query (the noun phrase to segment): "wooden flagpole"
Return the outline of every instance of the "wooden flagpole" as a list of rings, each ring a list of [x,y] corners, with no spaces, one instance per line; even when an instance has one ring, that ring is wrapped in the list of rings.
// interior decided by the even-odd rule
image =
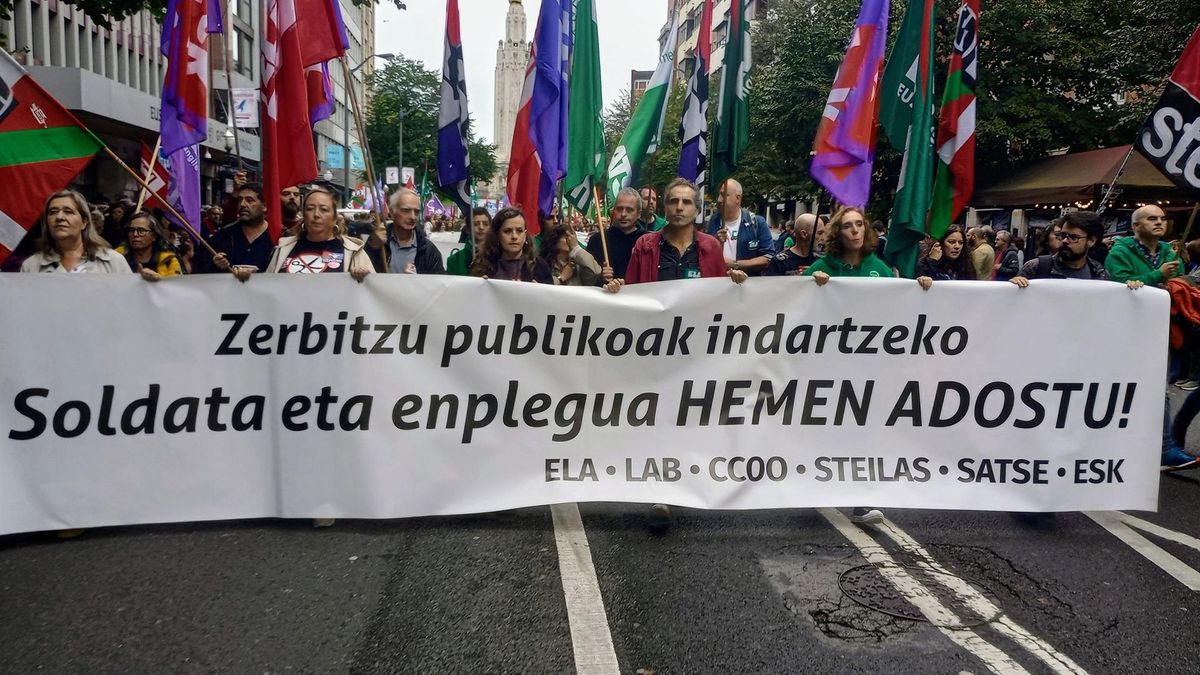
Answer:
[[[372,201],[374,207],[372,211],[375,221],[375,228],[377,232],[383,227],[381,195],[375,192],[375,181],[373,169],[373,159],[365,135],[365,129],[361,110],[353,85],[353,77],[348,64],[347,56],[343,53],[339,58],[344,75],[344,87],[350,99],[357,129],[357,133],[364,156],[365,169],[367,174],[368,188],[375,197]],[[389,266],[387,238],[385,234],[380,248],[385,273]],[[346,166],[345,170],[348,181],[350,167]]]
[[[214,256],[219,255],[200,233],[198,229],[193,225],[169,203],[164,202],[165,209],[169,212],[192,233],[197,240]],[[153,191],[151,187],[141,175],[130,167],[106,145],[102,145],[104,152],[141,185],[147,191]]]
[[[600,194],[599,185],[593,185],[593,195],[596,211],[596,219],[600,236],[604,257],[604,266],[611,267],[605,231],[602,221],[603,204],[600,200]]]
[[[231,75],[232,51],[230,33],[235,31],[226,30],[222,38],[224,45],[225,72],[227,84],[227,94],[226,103],[227,123],[232,132],[235,152],[239,170],[244,170],[245,166],[240,148],[240,142],[237,127],[235,106],[233,98],[233,84]]]
[[[1188,237],[1190,234],[1196,221],[1198,213],[1200,213],[1200,201],[1195,203],[1190,215],[1180,243],[1185,247],[1188,241]]]
[[[161,147],[161,134],[157,139],[150,160],[145,180],[148,183],[155,173],[155,169]],[[149,194],[146,189],[140,189],[139,196],[134,213],[141,211],[146,199]]]

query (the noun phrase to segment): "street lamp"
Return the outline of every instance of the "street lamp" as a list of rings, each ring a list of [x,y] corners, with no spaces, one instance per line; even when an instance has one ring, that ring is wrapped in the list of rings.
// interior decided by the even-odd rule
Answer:
[[[375,58],[391,60],[397,57],[391,53],[377,53],[367,57],[358,64],[349,70],[349,79],[344,83],[345,99],[343,103],[343,184],[343,203],[348,204],[350,200],[350,157],[349,134],[350,102],[349,92],[352,85],[353,75],[365,65]]]
[[[227,154],[233,151],[234,145],[234,133],[231,126],[227,126],[224,135],[224,147]]]

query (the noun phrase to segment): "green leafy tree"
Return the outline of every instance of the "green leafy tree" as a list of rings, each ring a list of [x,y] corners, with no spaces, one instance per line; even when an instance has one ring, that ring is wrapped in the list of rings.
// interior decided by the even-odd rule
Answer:
[[[669,95],[661,140],[656,152],[647,158],[635,178],[633,185],[639,187],[646,185],[654,186],[660,194],[665,186],[677,176],[682,143],[678,135],[686,95],[686,82],[676,82]]]
[[[629,89],[622,89],[617,97],[604,112],[603,117],[606,152],[606,156],[611,157],[632,117],[634,107],[631,102],[631,97]]]
[[[437,121],[440,91],[440,75],[419,62],[400,55],[375,72],[368,83],[371,93],[367,116],[366,129],[377,175],[383,175],[384,166],[398,166],[400,149],[399,134],[403,114],[403,164],[415,168],[418,185],[424,173],[428,169],[430,185],[436,185]],[[490,180],[496,171],[495,146],[479,141],[472,132],[469,144],[470,172],[473,181],[484,182]]]
[[[1005,176],[1057,150],[1078,151],[1130,143],[1156,101],[1187,40],[1200,22],[1200,4],[1192,0],[991,0],[983,5],[980,26],[980,68],[977,89],[977,172],[981,186],[991,177]],[[751,146],[737,173],[750,194],[805,198],[818,191],[808,174],[813,142],[828,92],[843,55],[860,5],[860,0],[779,0],[770,3],[754,29],[755,69],[752,73]],[[871,213],[882,215],[889,211],[902,157],[881,135],[876,155]],[[939,0],[938,87],[942,86],[953,34],[957,0]],[[892,2],[893,23],[906,10],[907,2]]]

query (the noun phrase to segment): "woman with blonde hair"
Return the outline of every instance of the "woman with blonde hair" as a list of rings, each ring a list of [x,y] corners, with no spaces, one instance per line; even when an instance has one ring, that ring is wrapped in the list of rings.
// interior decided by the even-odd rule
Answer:
[[[337,233],[337,217],[335,196],[324,187],[313,187],[302,197],[302,219],[298,236],[280,238],[265,271],[269,273],[298,273],[303,274],[348,272],[356,280],[360,282],[371,272],[375,271],[361,240]]]
[[[25,260],[21,267],[21,272],[48,273],[128,273],[132,271],[126,259],[110,247],[91,222],[89,203],[79,192],[67,189],[54,193],[47,199],[42,218],[44,234],[35,253]]]

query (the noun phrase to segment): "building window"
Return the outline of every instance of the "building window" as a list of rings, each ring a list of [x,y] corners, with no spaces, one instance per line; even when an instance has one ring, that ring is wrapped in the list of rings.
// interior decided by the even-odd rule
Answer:
[[[234,70],[248,78],[253,78],[254,51],[253,46],[253,39],[239,28],[234,28],[233,32],[235,36],[231,43]]]
[[[232,4],[232,10],[234,15],[240,18],[248,23],[252,23],[252,4],[250,0],[235,0]]]

